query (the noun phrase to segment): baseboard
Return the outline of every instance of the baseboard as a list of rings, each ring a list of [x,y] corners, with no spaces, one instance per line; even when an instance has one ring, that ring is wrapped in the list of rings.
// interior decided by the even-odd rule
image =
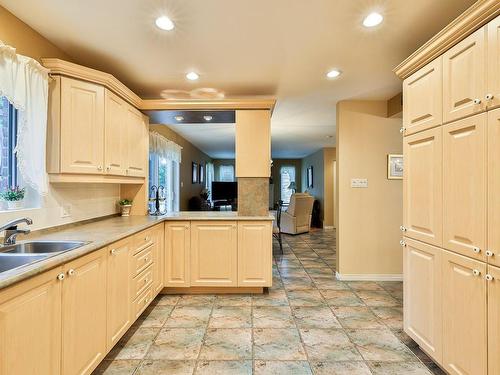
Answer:
[[[332,230],[336,228],[333,226],[324,226],[323,229],[326,230]]]
[[[336,271],[336,279],[342,281],[403,281],[403,274],[341,274]]]

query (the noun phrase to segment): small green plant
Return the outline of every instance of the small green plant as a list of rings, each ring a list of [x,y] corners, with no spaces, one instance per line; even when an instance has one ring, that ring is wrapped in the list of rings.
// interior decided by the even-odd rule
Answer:
[[[0,194],[1,199],[5,200],[6,201],[20,201],[24,199],[26,190],[24,189],[26,188],[20,188],[16,186],[17,187],[9,188],[5,191],[1,193]]]
[[[127,199],[123,199],[118,202],[120,206],[125,206],[130,205],[134,202],[131,200]]]

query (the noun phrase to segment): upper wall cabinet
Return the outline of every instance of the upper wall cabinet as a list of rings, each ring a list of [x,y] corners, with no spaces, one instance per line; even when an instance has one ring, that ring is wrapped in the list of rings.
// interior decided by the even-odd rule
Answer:
[[[487,49],[488,59],[487,84],[486,101],[487,108],[492,108],[500,106],[500,17],[498,17],[490,22],[487,27],[488,39]]]
[[[57,76],[50,84],[49,111],[47,146],[47,170],[53,182],[140,182],[146,175],[149,142],[147,118],[135,108],[120,97],[101,85],[61,76]]]
[[[408,135],[430,128],[440,125],[442,122],[442,58],[440,57],[435,60],[404,80],[403,87],[403,122],[404,134]]]
[[[486,27],[483,27],[472,34],[446,52],[443,56],[443,114],[444,122],[448,122],[468,116],[485,110],[486,106]]]

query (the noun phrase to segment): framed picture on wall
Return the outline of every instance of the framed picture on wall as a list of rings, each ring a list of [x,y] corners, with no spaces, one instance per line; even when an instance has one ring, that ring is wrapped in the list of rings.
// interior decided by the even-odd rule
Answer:
[[[307,187],[308,189],[313,188],[313,166],[309,166],[307,169]]]
[[[192,184],[194,184],[198,183],[198,164],[194,162],[192,162]]]
[[[199,169],[199,175],[198,182],[201,184],[205,183],[204,182],[204,178],[205,168],[204,164],[201,164],[200,162]]]
[[[388,154],[387,159],[387,178],[390,179],[403,179],[403,155],[397,154]]]

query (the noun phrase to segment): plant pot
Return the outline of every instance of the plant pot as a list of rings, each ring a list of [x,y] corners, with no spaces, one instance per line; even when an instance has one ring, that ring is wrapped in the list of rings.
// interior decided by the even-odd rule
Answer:
[[[23,200],[20,200],[16,201],[7,201],[7,209],[10,210],[17,210],[22,209],[24,204]]]
[[[126,217],[130,216],[130,213],[132,205],[121,205],[121,215],[122,217]]]

